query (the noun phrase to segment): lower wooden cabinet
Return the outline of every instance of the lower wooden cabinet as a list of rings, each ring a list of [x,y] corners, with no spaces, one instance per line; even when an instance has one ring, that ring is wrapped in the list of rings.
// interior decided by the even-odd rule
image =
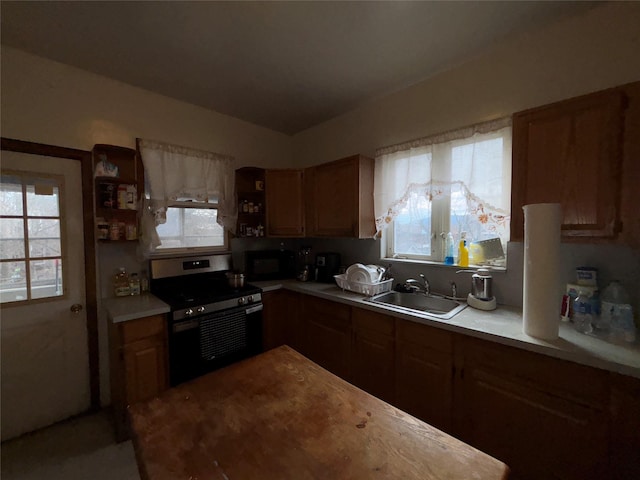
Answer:
[[[461,359],[454,385],[455,434],[464,441],[508,464],[515,479],[571,479],[580,480],[609,478],[608,453],[608,373],[603,371],[525,351],[467,337],[458,336],[456,346],[456,360]]]
[[[451,432],[451,424],[453,364],[452,356],[453,346],[453,335],[445,331],[417,323],[398,320],[396,326],[396,348],[395,352],[396,384],[396,405],[403,410],[447,432]]]
[[[263,349],[266,351],[286,344],[303,354],[304,349],[302,345],[303,328],[299,321],[299,308],[300,294],[286,290],[279,289],[271,292],[266,292],[262,294],[262,301],[264,306],[263,313]]]
[[[305,330],[304,335],[303,353],[313,361],[335,374],[345,379],[350,380],[351,364],[351,307],[346,305],[310,296],[305,296],[302,311],[302,316]]]
[[[553,479],[572,480],[640,478],[640,380],[476,338],[307,295],[299,295],[296,299],[301,306],[296,321],[287,323],[280,318],[280,326],[274,327],[274,345],[286,338],[303,339],[295,348],[328,370],[368,392],[491,455],[506,463],[513,470],[510,479]],[[295,311],[291,297],[274,297],[272,304],[265,295],[265,318],[272,317],[268,310],[275,305],[280,317],[288,317]]]
[[[155,397],[168,388],[168,360],[166,342],[166,320],[164,315],[155,315],[134,320],[110,324],[110,360],[111,398],[115,421],[116,437],[119,442],[128,438],[126,411],[128,405]]]
[[[640,479],[640,380],[616,374],[611,374],[611,383],[609,410],[611,422],[610,440],[611,480]]]
[[[353,384],[391,404],[395,404],[395,360],[394,356],[395,346],[394,334],[395,330],[395,318],[363,309],[352,308],[353,341],[351,369],[351,377]]]

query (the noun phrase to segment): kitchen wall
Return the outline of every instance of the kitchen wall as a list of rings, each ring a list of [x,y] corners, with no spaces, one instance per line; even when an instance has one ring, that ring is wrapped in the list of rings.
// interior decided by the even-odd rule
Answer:
[[[499,44],[486,53],[417,85],[367,103],[339,117],[295,135],[293,139],[294,157],[301,166],[308,166],[358,153],[373,156],[377,148],[507,115],[529,108],[619,85],[640,80],[640,38],[637,31],[640,20],[640,2],[609,2],[539,31],[521,35]],[[620,278],[635,299],[636,312],[640,307],[640,255],[637,250],[622,246],[608,246],[563,244],[561,270],[564,282],[575,280],[574,268],[585,264],[600,268],[600,285],[605,286],[611,278]],[[499,302],[522,306],[522,276],[523,244],[515,242],[508,245],[508,271],[494,274],[494,290]],[[424,272],[437,290],[448,289],[451,280],[468,291],[468,281],[455,276],[454,269],[443,267],[394,262],[395,277],[406,278]],[[372,262],[379,261],[377,242],[360,240],[333,243],[333,249],[343,252],[347,262],[354,260]]]
[[[290,166],[292,159],[291,137],[219,113],[172,99],[72,67],[38,57],[3,45],[1,49],[1,136],[10,138],[85,150],[90,150],[96,142],[135,148],[135,137],[155,139],[199,149],[230,155],[236,158],[236,166],[258,165],[273,168]],[[139,271],[141,265],[134,245],[107,245],[99,244],[97,254],[99,285],[98,298],[112,296],[111,279],[118,266],[124,266],[130,271]],[[101,396],[104,404],[109,404],[109,381],[106,319],[103,311],[99,310]]]

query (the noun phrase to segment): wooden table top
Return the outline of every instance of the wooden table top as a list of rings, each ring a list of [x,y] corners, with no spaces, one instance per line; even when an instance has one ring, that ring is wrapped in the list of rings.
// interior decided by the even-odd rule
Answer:
[[[376,398],[328,372],[287,346],[283,346],[166,391],[158,398],[131,406],[129,410],[134,446],[142,477],[152,480],[240,480],[371,479],[375,478],[444,480],[457,479],[506,479],[509,468],[503,463]]]

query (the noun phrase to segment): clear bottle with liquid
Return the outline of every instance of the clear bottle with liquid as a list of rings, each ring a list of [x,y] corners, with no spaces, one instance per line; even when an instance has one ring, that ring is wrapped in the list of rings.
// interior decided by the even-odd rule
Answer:
[[[574,302],[574,313],[573,318],[574,328],[579,332],[588,334],[593,332],[593,318],[591,312],[591,301],[584,291],[580,290]]]
[[[142,270],[140,278],[140,285],[141,293],[145,293],[149,291],[149,280],[148,275],[146,270]]]
[[[601,312],[600,323],[608,327],[609,335],[609,340],[615,343],[630,342],[634,342],[636,338],[636,330],[633,318],[633,312],[630,303],[630,298],[627,292],[618,281],[614,280],[607,286],[603,292],[601,304]]]
[[[453,236],[451,232],[449,232],[446,237],[445,244],[445,254],[444,263],[447,265],[454,265],[454,241]]]
[[[130,296],[130,290],[129,277],[126,271],[125,267],[120,267],[117,273],[114,278],[114,292],[116,297],[126,296]]]

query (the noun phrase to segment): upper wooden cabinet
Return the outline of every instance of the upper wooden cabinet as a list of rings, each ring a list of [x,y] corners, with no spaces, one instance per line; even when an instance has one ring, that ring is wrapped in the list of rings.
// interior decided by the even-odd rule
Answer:
[[[375,230],[373,195],[374,173],[374,160],[360,155],[356,155],[305,169],[306,219],[307,230],[306,237],[340,237],[363,238],[373,237]]]
[[[524,218],[522,206],[535,203],[561,203],[563,212],[562,237],[613,237],[620,231],[621,173],[623,155],[625,95],[621,89],[612,89],[517,113],[513,119],[512,219],[511,224],[511,240],[522,240],[524,233]]]
[[[267,235],[271,237],[303,237],[305,232],[303,188],[303,171],[294,169],[284,169],[280,170],[267,170],[265,174]]]

